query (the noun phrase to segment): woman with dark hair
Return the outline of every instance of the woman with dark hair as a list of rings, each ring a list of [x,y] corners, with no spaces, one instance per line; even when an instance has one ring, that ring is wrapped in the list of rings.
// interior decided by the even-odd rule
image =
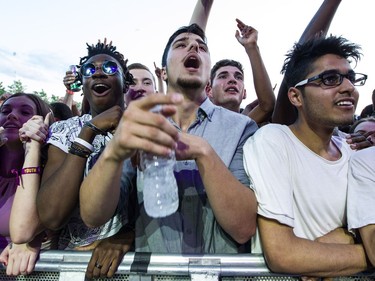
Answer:
[[[49,124],[52,120],[49,105],[34,94],[16,93],[6,99],[0,108],[0,190],[1,194],[0,201],[0,248],[5,248],[0,257],[0,261],[7,265],[7,275],[29,274],[33,269],[41,246],[42,240],[45,236],[37,212],[35,200],[40,184],[40,177],[44,162],[42,155],[43,144],[47,137]]]

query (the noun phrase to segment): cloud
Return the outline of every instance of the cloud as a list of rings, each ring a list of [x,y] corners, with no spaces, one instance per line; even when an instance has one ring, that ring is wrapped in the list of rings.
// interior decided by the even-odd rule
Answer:
[[[54,94],[53,92],[58,91],[55,86],[60,84],[63,92],[64,87],[62,81],[65,72],[66,64],[66,59],[60,55],[52,52],[44,51],[18,52],[13,52],[10,50],[0,48],[0,60],[3,62],[0,66],[0,73],[1,77],[0,81],[6,86],[13,84],[13,81],[20,80],[29,92],[49,89],[50,93],[47,94]]]

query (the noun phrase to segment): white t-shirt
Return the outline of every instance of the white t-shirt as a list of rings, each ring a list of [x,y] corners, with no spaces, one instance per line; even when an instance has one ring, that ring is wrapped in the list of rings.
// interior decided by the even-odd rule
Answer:
[[[312,240],[324,235],[333,230],[346,224],[347,171],[351,149],[342,138],[333,135],[332,140],[341,152],[342,156],[338,161],[330,161],[319,156],[304,145],[292,132],[286,125],[270,124],[264,126],[248,139],[244,146],[244,166],[249,177],[258,202],[258,214],[292,227],[296,236]],[[254,252],[260,252],[259,239],[254,239],[252,247]]]
[[[348,186],[348,198],[347,205],[348,229],[355,229],[360,228],[369,224],[375,224],[375,147],[371,147],[359,151],[353,154],[349,163]]]

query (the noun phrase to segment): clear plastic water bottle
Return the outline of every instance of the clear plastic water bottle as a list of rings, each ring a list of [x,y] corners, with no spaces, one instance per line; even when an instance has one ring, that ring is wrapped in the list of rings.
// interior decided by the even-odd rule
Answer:
[[[179,203],[177,183],[173,171],[176,160],[174,150],[169,157],[163,157],[150,154],[145,152],[141,152],[141,165],[143,169],[143,197],[145,210],[148,215],[155,218],[165,217],[173,213],[177,210]]]
[[[81,90],[81,85],[79,81],[77,81],[73,83],[70,86],[70,90],[74,92],[77,92]],[[77,70],[75,65],[70,65],[69,68],[70,72],[71,70],[73,74],[77,76]]]

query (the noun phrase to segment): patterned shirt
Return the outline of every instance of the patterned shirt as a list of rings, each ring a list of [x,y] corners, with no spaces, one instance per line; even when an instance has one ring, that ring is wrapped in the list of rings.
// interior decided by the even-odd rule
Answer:
[[[100,227],[90,228],[85,225],[80,216],[79,206],[76,207],[69,221],[62,230],[59,241],[59,249],[72,249],[76,247],[88,245],[95,241],[112,236],[118,232],[122,226],[128,222],[127,210],[128,194],[122,190],[120,196],[119,205],[113,217],[106,223]],[[74,140],[79,134],[85,122],[91,120],[91,115],[87,114],[80,117],[76,116],[66,120],[53,123],[50,129],[50,137],[47,142],[59,148],[66,153]],[[85,168],[84,174],[85,178],[97,160],[103,150],[112,137],[112,134],[108,133],[109,136],[97,135],[92,143],[94,150],[87,160]],[[95,185],[91,188],[95,189]]]

